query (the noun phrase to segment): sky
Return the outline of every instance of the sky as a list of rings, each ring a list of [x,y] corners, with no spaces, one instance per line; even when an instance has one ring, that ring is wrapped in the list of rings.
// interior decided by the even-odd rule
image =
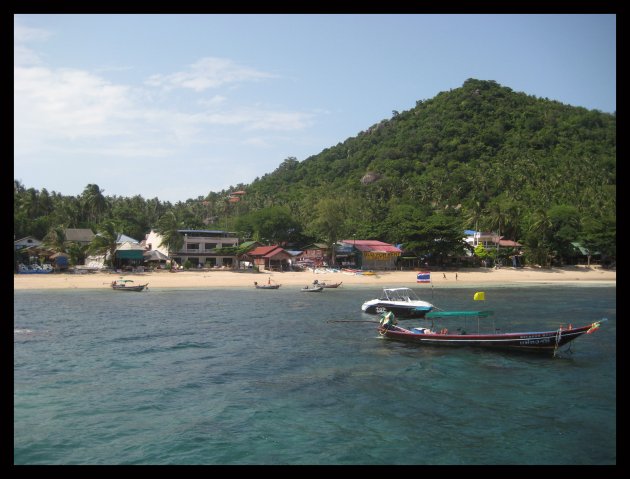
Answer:
[[[78,197],[88,184],[97,184],[106,196],[141,197],[175,203],[230,189],[273,172],[288,157],[302,161],[352,137],[394,114],[414,108],[418,100],[429,100],[441,92],[461,87],[467,79],[492,80],[514,91],[606,113],[616,112],[616,14],[60,14],[18,14],[14,16],[14,178],[27,187]]]

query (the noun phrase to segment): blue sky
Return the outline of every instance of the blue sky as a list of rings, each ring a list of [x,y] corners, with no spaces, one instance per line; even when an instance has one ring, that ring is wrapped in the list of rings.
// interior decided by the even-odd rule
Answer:
[[[14,178],[29,188],[45,189],[67,195],[79,195],[89,183],[99,184],[105,195],[156,197],[173,203],[217,192],[273,172],[288,156],[303,161],[377,123],[441,92],[460,87],[469,78],[492,80],[517,92],[611,113],[616,111],[616,15],[610,14],[157,14],[19,14],[14,16]]]

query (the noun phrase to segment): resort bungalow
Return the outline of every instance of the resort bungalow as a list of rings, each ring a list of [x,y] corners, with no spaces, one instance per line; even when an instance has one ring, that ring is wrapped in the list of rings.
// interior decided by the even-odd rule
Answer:
[[[504,239],[504,237],[492,232],[480,232],[472,230],[465,230],[465,242],[469,244],[473,249],[479,245],[483,245],[485,249],[497,248],[498,247],[520,248],[523,246],[519,243],[511,240]]]
[[[294,259],[291,254],[278,245],[273,245],[271,246],[260,246],[250,251],[243,256],[248,258],[251,262],[261,270],[263,269],[271,271],[285,271],[290,270],[290,260]]]

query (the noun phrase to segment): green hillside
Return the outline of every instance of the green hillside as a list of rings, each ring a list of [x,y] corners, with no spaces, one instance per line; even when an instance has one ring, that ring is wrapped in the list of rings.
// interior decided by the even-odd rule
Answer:
[[[550,234],[557,234],[554,228],[576,236],[609,235],[613,243],[616,212],[616,116],[515,92],[494,82],[469,79],[459,88],[438,94],[434,99],[417,102],[415,109],[399,113],[318,154],[300,162],[293,158],[286,159],[274,172],[256,180],[247,187],[249,208],[256,209],[271,205],[288,205],[296,217],[306,225],[320,199],[334,199],[348,214],[343,233],[398,242],[402,239],[396,223],[410,215],[422,222],[433,216],[459,219],[463,228],[497,230],[510,239],[533,242],[532,237],[544,232],[541,224],[549,219]]]
[[[531,261],[541,264],[572,256],[571,243],[577,241],[607,257],[616,255],[616,116],[514,91],[495,82],[469,79],[461,87],[418,102],[413,109],[397,113],[344,141],[302,161],[287,157],[275,171],[235,188],[247,191],[236,203],[228,201],[228,191],[210,192],[207,196],[172,205],[154,200],[110,198],[95,212],[94,185],[88,185],[84,198],[77,198],[76,213],[65,226],[95,228],[109,218],[123,223],[132,234],[167,220],[170,227],[237,229],[244,237],[268,241],[327,241],[355,237],[399,243],[420,255],[429,251],[444,255],[453,253],[464,229],[490,230],[525,244]],[[36,222],[39,230],[56,226],[60,216],[48,211],[49,222],[23,210],[24,204],[33,205],[33,191],[16,186],[16,228],[21,235],[34,234],[33,226]],[[67,213],[71,199],[57,200]]]

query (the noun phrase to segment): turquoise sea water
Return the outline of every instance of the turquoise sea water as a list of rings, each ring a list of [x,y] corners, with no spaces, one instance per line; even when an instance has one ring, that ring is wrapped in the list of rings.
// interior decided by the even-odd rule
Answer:
[[[466,349],[446,349],[412,346],[379,338],[374,317],[360,312],[361,302],[379,296],[379,288],[345,287],[308,295],[286,285],[278,290],[235,289],[191,290],[152,289],[142,293],[122,293],[109,290],[14,291],[14,464],[123,464],[336,465],[411,464],[415,465],[616,464],[616,287],[606,286],[542,286],[484,288],[486,302],[472,301],[475,288],[431,288],[419,285],[416,292],[442,309],[492,309],[497,326],[506,331],[554,329],[561,324],[585,325],[605,317],[609,319],[593,334],[580,337],[558,357]]]

